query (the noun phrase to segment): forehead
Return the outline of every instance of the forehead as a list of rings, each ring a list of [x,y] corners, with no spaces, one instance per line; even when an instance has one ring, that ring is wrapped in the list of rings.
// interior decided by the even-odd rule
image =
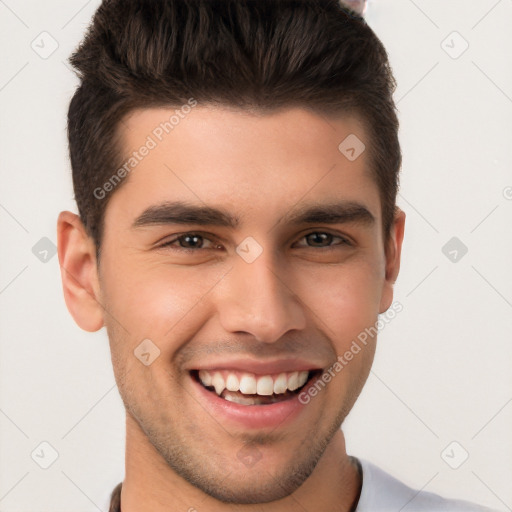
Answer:
[[[178,107],[142,109],[134,111],[124,119],[120,127],[123,154],[134,163],[127,174],[126,183],[110,198],[114,208],[121,208],[128,215],[128,204],[133,216],[152,204],[179,199],[196,203],[230,206],[241,220],[255,212],[281,216],[284,210],[305,201],[334,201],[339,199],[363,202],[375,217],[379,217],[379,202],[378,189],[371,176],[367,149],[369,145],[362,123],[355,117],[328,118],[301,108],[294,108],[262,114],[229,108],[199,105],[184,111]],[[355,148],[357,159],[350,158],[354,152],[346,153],[347,145]]]

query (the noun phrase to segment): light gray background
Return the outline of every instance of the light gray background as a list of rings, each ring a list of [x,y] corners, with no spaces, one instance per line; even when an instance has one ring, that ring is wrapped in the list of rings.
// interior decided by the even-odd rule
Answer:
[[[474,501],[503,510],[512,510],[512,372],[512,272],[512,142],[512,31],[512,0],[377,0],[369,3],[367,20],[386,45],[398,83],[397,95],[404,157],[399,204],[407,213],[403,260],[395,297],[405,309],[381,332],[373,372],[345,427],[349,453],[371,460],[414,487]],[[113,376],[105,331],[93,334],[80,331],[68,313],[63,300],[57,255],[43,263],[31,251],[43,236],[56,243],[56,220],[59,210],[75,210],[67,151],[65,112],[77,82],[65,61],[81,38],[99,0],[0,0],[1,73],[0,194],[1,259],[0,272],[0,511],[106,511],[109,493],[124,475],[124,414]],[[469,252],[453,263],[441,249],[454,236],[464,243]],[[457,469],[451,469],[440,454],[453,440],[460,444],[447,451],[452,465],[466,450],[470,457]],[[30,47],[33,40],[41,52],[51,50],[51,40],[42,33],[46,30],[60,45],[50,57],[43,59]],[[59,457],[47,470],[39,467],[51,454],[41,442],[51,443]],[[466,40],[470,47],[459,56]]]

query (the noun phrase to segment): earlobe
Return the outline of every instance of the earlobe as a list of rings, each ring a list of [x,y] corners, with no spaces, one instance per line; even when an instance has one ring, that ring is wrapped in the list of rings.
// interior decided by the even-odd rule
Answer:
[[[67,307],[77,324],[83,329],[90,332],[98,331],[104,324],[103,315],[103,309],[100,302],[100,294],[95,247],[93,240],[88,236],[82,223],[77,215],[68,211],[60,212],[57,224],[58,255],[64,296]]]
[[[393,298],[393,286],[398,276],[400,268],[402,244],[405,230],[405,224],[406,214],[401,209],[397,208],[395,215],[394,222],[391,231],[390,237],[386,244],[385,255],[386,259],[385,272],[385,279],[382,290],[379,314],[384,313],[391,306]]]

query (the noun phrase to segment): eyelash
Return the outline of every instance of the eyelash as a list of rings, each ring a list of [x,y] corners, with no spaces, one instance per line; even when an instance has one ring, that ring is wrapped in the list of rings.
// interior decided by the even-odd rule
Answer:
[[[199,247],[199,248],[173,247],[173,244],[188,236],[191,237],[199,237],[204,240],[211,240],[201,233],[195,232],[187,232],[176,236],[172,239],[160,245],[159,248],[169,248],[180,251],[189,252],[196,252],[202,250],[208,250],[208,248]],[[341,236],[330,233],[326,231],[312,231],[302,236],[300,240],[304,239],[310,235],[315,234],[325,234],[331,236],[332,240],[339,239],[340,243],[324,246],[306,246],[306,248],[314,248],[326,250],[335,248],[339,246],[352,246],[353,244],[347,239]]]

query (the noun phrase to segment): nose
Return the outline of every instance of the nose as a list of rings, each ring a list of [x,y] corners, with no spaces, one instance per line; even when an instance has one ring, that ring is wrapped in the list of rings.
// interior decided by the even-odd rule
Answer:
[[[303,304],[291,289],[286,275],[279,268],[273,260],[272,256],[266,256],[270,251],[264,251],[254,262],[248,263],[239,258],[218,289],[216,300],[221,322],[223,328],[232,333],[249,333],[260,342],[273,343],[280,340],[284,334],[291,330],[303,330],[306,325],[306,317]]]

